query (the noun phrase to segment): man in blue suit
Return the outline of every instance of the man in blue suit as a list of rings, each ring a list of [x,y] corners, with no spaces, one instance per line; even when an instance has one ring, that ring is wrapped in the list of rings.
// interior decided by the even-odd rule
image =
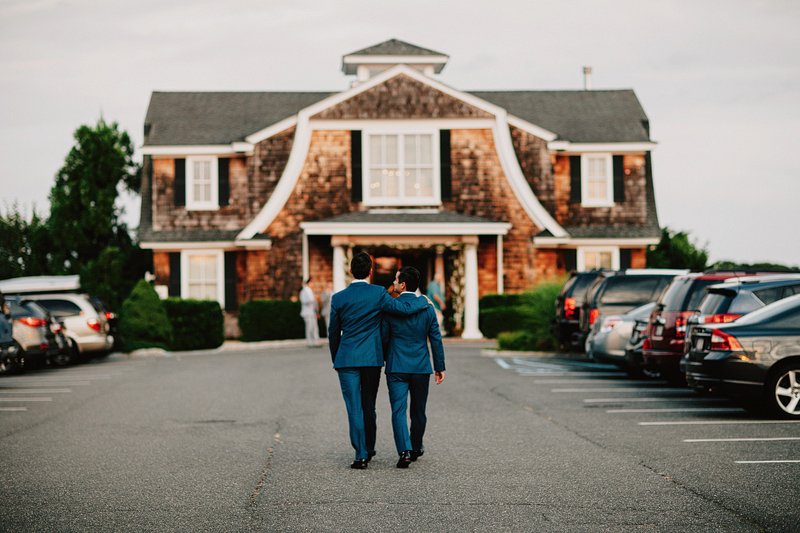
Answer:
[[[406,468],[424,454],[423,439],[426,426],[426,407],[431,373],[435,372],[435,382],[440,385],[445,379],[445,367],[443,343],[434,307],[429,306],[425,312],[405,317],[385,315],[382,327],[382,335],[386,349],[386,366],[387,382],[392,410],[392,423],[395,443],[399,458],[396,467]],[[417,298],[415,292],[419,286],[420,272],[412,267],[403,267],[397,272],[394,284],[395,291],[401,293],[397,300],[411,302]],[[411,430],[409,435],[407,417],[407,406],[410,395]],[[428,348],[429,340],[433,357],[433,370],[431,366],[431,354]]]
[[[334,368],[337,372],[348,416],[350,440],[355,452],[355,460],[350,467],[356,469],[365,469],[375,452],[376,426],[376,415],[375,404],[380,378],[380,370],[384,363],[381,335],[382,312],[404,315],[412,315],[431,307],[425,298],[394,300],[382,287],[369,284],[367,280],[372,273],[372,260],[369,254],[362,252],[355,255],[351,262],[351,272],[355,280],[345,289],[334,294],[331,299],[329,345]]]

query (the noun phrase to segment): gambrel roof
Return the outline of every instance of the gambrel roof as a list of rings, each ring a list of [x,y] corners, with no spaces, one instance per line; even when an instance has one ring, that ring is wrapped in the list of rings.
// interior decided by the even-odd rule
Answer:
[[[336,93],[332,92],[153,92],[145,121],[145,146],[212,145],[243,141],[247,136],[294,115],[302,109]],[[558,91],[475,91],[470,94],[507,110],[509,114],[558,134],[558,139],[578,143],[635,142],[650,141],[646,115],[634,92],[627,90]]]

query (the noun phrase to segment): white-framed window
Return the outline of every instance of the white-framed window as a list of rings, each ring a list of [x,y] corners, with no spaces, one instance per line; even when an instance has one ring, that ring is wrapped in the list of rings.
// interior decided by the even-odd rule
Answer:
[[[581,158],[581,179],[582,205],[589,207],[608,207],[614,205],[613,186],[613,160],[611,154],[583,154]]]
[[[395,126],[390,129],[371,130],[365,129],[362,133],[363,200],[366,205],[379,206],[404,206],[437,205],[441,204],[439,158],[439,129],[419,128],[408,129]]]
[[[224,309],[225,302],[224,277],[224,254],[222,250],[193,250],[181,252],[181,298],[203,300],[217,300]]]
[[[186,161],[186,208],[190,210],[214,210],[219,208],[218,192],[218,158],[214,156],[187,156]]]
[[[604,269],[619,270],[620,266],[620,256],[618,247],[579,247],[577,250],[577,270],[582,271],[596,269]]]

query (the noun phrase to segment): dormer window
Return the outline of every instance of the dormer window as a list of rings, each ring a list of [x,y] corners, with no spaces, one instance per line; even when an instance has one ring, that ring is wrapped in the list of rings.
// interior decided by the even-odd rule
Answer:
[[[365,171],[363,198],[366,205],[377,206],[404,206],[437,205],[441,204],[438,154],[439,150],[439,130],[415,130],[400,132],[364,132],[363,167]]]
[[[214,210],[219,208],[218,173],[218,161],[216,157],[210,156],[191,156],[186,158],[186,208],[190,210]]]

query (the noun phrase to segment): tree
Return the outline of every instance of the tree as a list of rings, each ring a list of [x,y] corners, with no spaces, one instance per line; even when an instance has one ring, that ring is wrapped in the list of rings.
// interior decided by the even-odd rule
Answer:
[[[49,273],[49,256],[47,252],[50,248],[50,238],[46,223],[34,209],[30,221],[15,203],[5,209],[6,213],[0,216],[0,279],[12,278],[21,276],[42,275]]]
[[[688,233],[680,231],[676,232],[664,227],[661,231],[661,237],[659,243],[652,249],[647,251],[646,261],[649,268],[685,268],[695,271],[705,271],[708,260],[708,251],[705,247],[700,248],[689,239]]]
[[[133,191],[138,191],[139,168],[133,159],[133,145],[127,133],[119,130],[117,123],[108,124],[101,118],[95,126],[82,125],[74,133],[75,145],[68,154],[62,167],[58,172],[50,194],[50,215],[47,225],[53,238],[51,251],[53,262],[54,274],[77,274],[91,261],[97,259],[102,251],[111,245],[128,251],[134,247],[126,226],[120,220],[121,210],[116,204],[119,188],[123,187]]]
[[[168,349],[172,339],[172,329],[161,300],[151,285],[145,279],[140,279],[122,305],[120,313],[119,330],[122,341],[123,349],[128,352],[136,349],[154,347]]]

